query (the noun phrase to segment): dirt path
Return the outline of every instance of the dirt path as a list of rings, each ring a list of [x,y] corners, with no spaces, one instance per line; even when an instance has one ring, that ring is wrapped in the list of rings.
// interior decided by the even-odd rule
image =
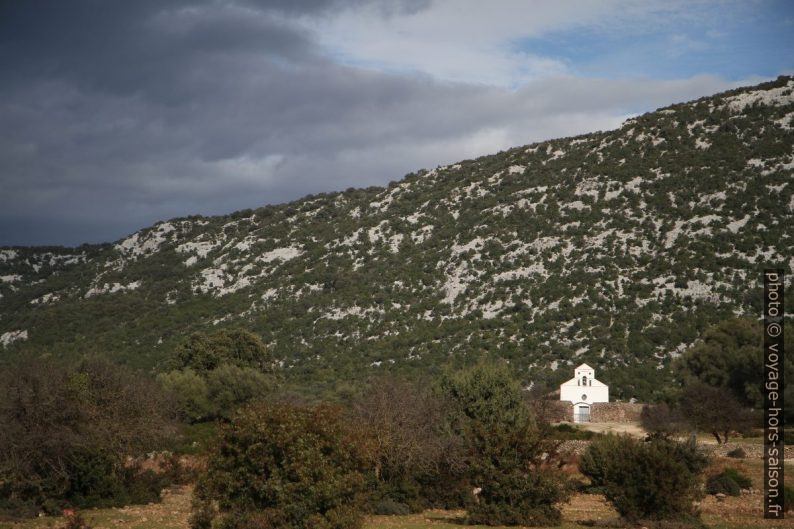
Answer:
[[[577,424],[583,429],[599,433],[608,433],[629,434],[636,437],[645,437],[646,431],[637,423],[611,422],[594,422],[590,423],[581,423]]]

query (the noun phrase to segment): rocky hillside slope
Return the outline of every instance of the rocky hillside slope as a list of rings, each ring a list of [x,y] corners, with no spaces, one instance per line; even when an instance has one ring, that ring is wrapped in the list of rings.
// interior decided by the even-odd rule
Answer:
[[[762,268],[776,266],[794,273],[794,79],[781,77],[777,81],[672,106],[627,121],[620,129],[543,142],[408,175],[389,186],[310,196],[292,203],[237,212],[228,216],[182,218],[156,224],[114,244],[73,248],[0,248],[0,356],[7,360],[23,355],[73,356],[94,351],[136,366],[156,369],[186,333],[215,326],[243,325],[260,333],[290,377],[317,385],[340,384],[378,370],[425,371],[487,354],[506,358],[527,382],[556,382],[570,377],[570,367],[586,360],[612,385],[614,396],[648,398],[669,376],[665,367],[705,326],[733,314],[760,314]]]

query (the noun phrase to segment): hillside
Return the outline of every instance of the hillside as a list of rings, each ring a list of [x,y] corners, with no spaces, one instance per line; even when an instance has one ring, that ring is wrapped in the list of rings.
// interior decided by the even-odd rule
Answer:
[[[664,108],[627,121],[620,129],[543,142],[408,175],[390,186],[316,195],[287,204],[237,212],[227,216],[177,218],[140,231],[116,243],[75,248],[0,248],[0,357],[7,360],[36,354],[70,358],[93,351],[141,368],[156,369],[186,333],[214,326],[243,325],[261,333],[291,380],[319,387],[338,387],[384,369],[431,372],[448,362],[465,362],[484,354],[507,358],[525,382],[557,382],[570,377],[570,366],[588,361],[619,398],[649,398],[669,374],[664,368],[706,326],[734,314],[760,314],[762,268],[780,267],[794,273],[794,79],[781,77],[776,81]]]

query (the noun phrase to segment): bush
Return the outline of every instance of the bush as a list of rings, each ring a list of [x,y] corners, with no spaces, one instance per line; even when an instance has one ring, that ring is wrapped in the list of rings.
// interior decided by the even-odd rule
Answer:
[[[697,516],[692,502],[699,497],[699,474],[709,461],[697,448],[693,441],[681,443],[662,436],[650,436],[645,442],[626,436],[610,435],[594,440],[580,459],[581,472],[590,479],[593,486],[599,487],[621,516],[632,523],[641,520],[671,520],[694,521]]]
[[[740,496],[741,488],[736,481],[729,476],[723,474],[719,474],[709,478],[706,483],[706,492],[709,494],[720,494],[720,493],[731,496]]]
[[[558,525],[563,517],[557,505],[568,498],[568,490],[550,471],[514,472],[496,472],[491,478],[484,481],[482,489],[475,502],[468,509],[468,521],[473,524],[521,526],[537,526]]]
[[[741,447],[737,447],[727,453],[727,456],[732,458],[741,459],[745,458],[746,454],[745,450]]]
[[[161,490],[171,482],[170,477],[164,474],[159,474],[149,470],[143,471],[137,466],[118,465],[117,456],[102,452],[86,451],[78,454],[69,470],[70,478],[68,493],[68,505],[80,508],[96,507],[101,508],[117,507],[129,504],[145,504],[159,501]]]
[[[229,417],[238,407],[251,401],[264,396],[273,390],[274,382],[272,377],[250,367],[241,367],[231,364],[223,364],[207,374],[207,383],[209,400],[215,408],[218,415],[225,418]]]
[[[175,370],[158,375],[157,380],[173,397],[180,419],[192,423],[207,419],[215,415],[217,408],[210,402],[208,386],[205,378],[191,368],[180,370]]]
[[[552,436],[558,440],[589,440],[597,435],[594,431],[586,430],[566,423],[562,423],[553,427]]]
[[[258,528],[321,529],[354,529],[361,526],[365,484],[364,473],[369,466],[365,445],[346,424],[339,409],[329,406],[307,407],[284,404],[269,404],[261,403],[244,409],[234,417],[231,423],[223,427],[208,459],[208,467],[195,488],[191,527],[195,529],[221,528],[230,529]]]
[[[92,529],[90,525],[85,520],[80,513],[70,509],[66,509],[63,513],[66,520],[64,525],[57,529]]]
[[[403,503],[396,502],[390,499],[385,499],[376,503],[374,510],[374,513],[378,515],[406,515],[411,513],[409,506]]]
[[[721,493],[733,496],[738,496],[742,489],[748,489],[752,487],[752,480],[748,477],[741,473],[736,469],[728,467],[724,469],[721,473],[710,477],[706,483],[706,492],[710,494],[716,494]]]
[[[266,346],[258,335],[244,329],[232,328],[217,331],[209,334],[198,332],[189,336],[179,345],[171,362],[173,369],[191,369],[200,373],[213,370],[223,364],[229,364],[241,367],[249,367],[264,372],[273,372],[273,358]]]

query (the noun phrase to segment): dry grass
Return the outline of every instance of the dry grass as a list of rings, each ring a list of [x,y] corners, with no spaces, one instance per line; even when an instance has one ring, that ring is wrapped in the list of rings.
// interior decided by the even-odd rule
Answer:
[[[114,509],[100,509],[81,511],[83,516],[93,529],[187,529],[190,510],[192,487],[176,487],[164,491],[162,502],[157,504],[137,505]],[[43,517],[18,523],[4,525],[0,521],[0,529],[38,529],[63,527],[64,517]]]

